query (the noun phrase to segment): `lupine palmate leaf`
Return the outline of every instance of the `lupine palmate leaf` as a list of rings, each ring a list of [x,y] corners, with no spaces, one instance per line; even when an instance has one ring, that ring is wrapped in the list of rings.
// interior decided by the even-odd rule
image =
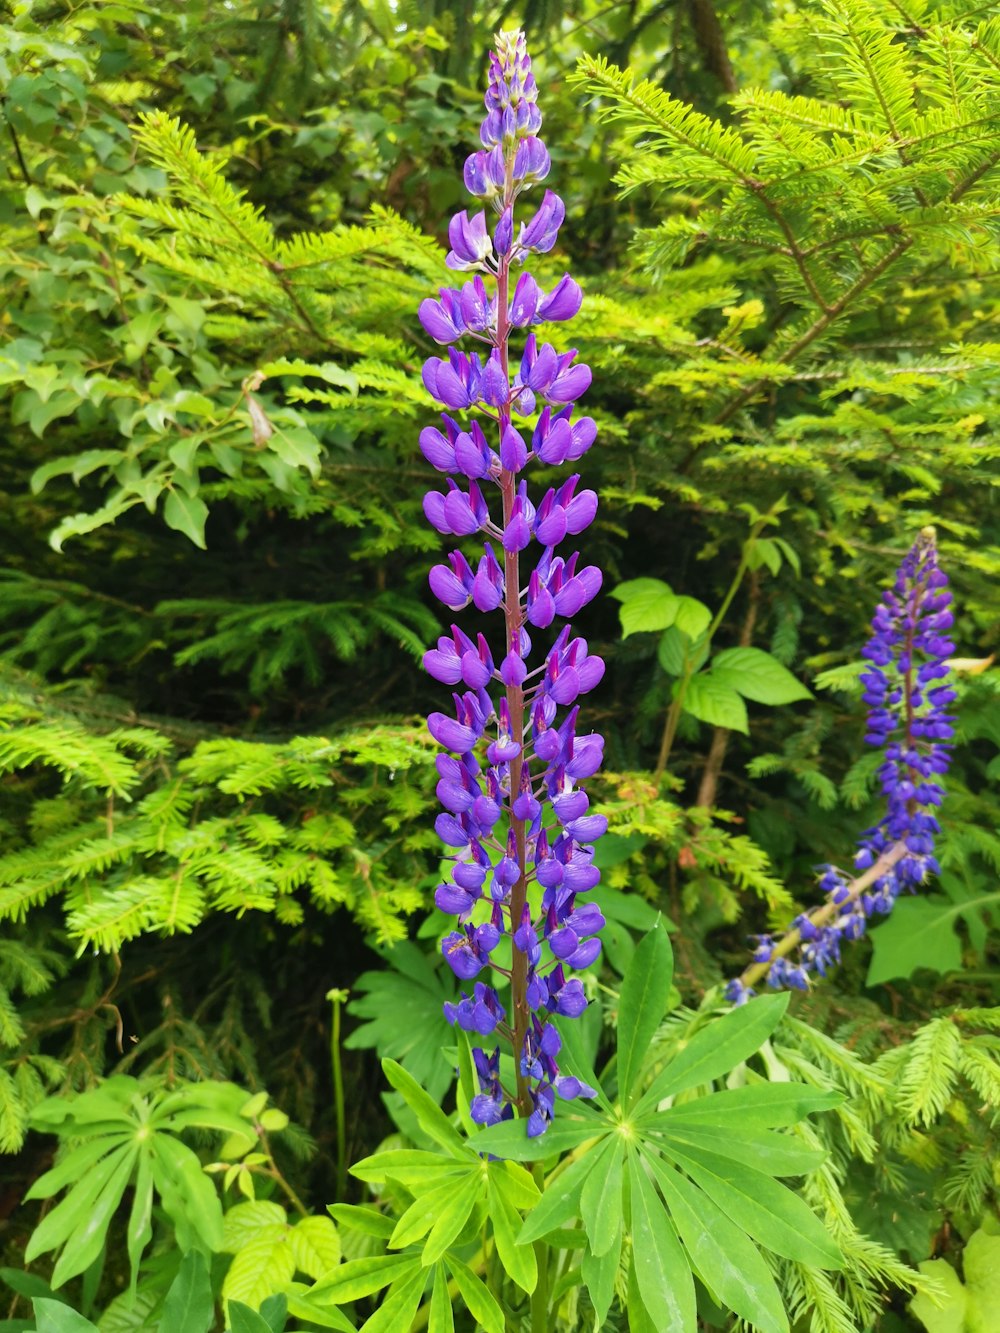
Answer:
[[[710,1095],[678,1103],[661,1113],[664,1123],[668,1120],[700,1126],[714,1125],[730,1130],[737,1122],[741,1131],[774,1128],[795,1124],[814,1111],[830,1109],[844,1101],[841,1093],[824,1091],[797,1083],[761,1083],[717,1091]]]
[[[777,1026],[788,1005],[788,993],[759,997],[713,1021],[695,1035],[655,1078],[638,1103],[638,1110],[648,1109],[664,1098],[712,1080],[727,1072],[756,1052]]]
[[[538,1277],[536,1256],[531,1245],[517,1243],[522,1220],[501,1183],[503,1176],[491,1174],[489,1192],[489,1215],[498,1254],[506,1274],[527,1293],[534,1291]]]
[[[837,1269],[843,1264],[840,1252],[811,1209],[796,1194],[763,1173],[700,1148],[664,1142],[662,1151],[685,1171],[701,1189],[715,1201],[726,1215],[750,1236],[775,1253],[820,1269]]]
[[[667,1007],[673,974],[672,952],[667,932],[659,922],[646,935],[637,947],[621,987],[618,1018],[618,1072],[619,1098],[623,1105],[628,1105],[631,1091],[647,1049]]]
[[[795,1176],[805,1174],[819,1166],[826,1156],[825,1151],[808,1147],[791,1136],[767,1130],[750,1130],[737,1122],[727,1127],[695,1127],[678,1120],[671,1120],[667,1112],[649,1124],[669,1143],[704,1149],[746,1164],[773,1176]]]
[[[603,1143],[589,1155],[592,1163],[592,1168],[582,1187],[580,1205],[580,1213],[588,1238],[590,1251],[597,1256],[604,1254],[611,1246],[619,1229],[619,1220],[623,1174],[624,1140],[619,1136],[610,1134]]]
[[[454,1155],[467,1156],[467,1150],[459,1133],[440,1107],[404,1068],[395,1061],[386,1059],[382,1063],[382,1068],[388,1081],[402,1096],[416,1116],[421,1128],[432,1140]]]
[[[447,1278],[444,1266],[440,1264],[435,1269],[434,1282],[428,1315],[428,1333],[454,1333],[454,1312],[448,1288]]]
[[[656,1328],[674,1330],[678,1333],[694,1333],[696,1326],[695,1289],[690,1267],[669,1217],[646,1172],[637,1151],[630,1149],[628,1156],[628,1176],[630,1187],[632,1254],[636,1282],[647,1312]]]
[[[449,1253],[447,1263],[463,1300],[469,1311],[487,1333],[504,1333],[505,1321],[502,1310],[489,1290],[467,1265],[453,1254]]]
[[[779,1293],[767,1264],[743,1231],[731,1221],[713,1201],[687,1179],[653,1154],[644,1153],[643,1158],[658,1185],[686,1249],[699,1273],[717,1298],[763,1333],[787,1333],[788,1322]]]
[[[394,1333],[398,1330],[409,1328],[417,1311],[427,1277],[421,1268],[403,1277],[399,1278],[392,1286],[377,1310],[362,1326],[362,1333]]]
[[[593,1168],[594,1154],[592,1149],[587,1155],[570,1164],[547,1186],[541,1200],[525,1220],[519,1239],[523,1243],[539,1239],[578,1215],[581,1192],[585,1181]]]

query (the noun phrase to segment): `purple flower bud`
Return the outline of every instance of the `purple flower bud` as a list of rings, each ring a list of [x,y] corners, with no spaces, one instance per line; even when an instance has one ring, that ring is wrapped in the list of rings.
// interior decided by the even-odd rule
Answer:
[[[559,282],[550,294],[541,301],[538,308],[538,317],[540,321],[563,321],[571,319],[578,313],[582,303],[582,291],[579,285],[568,273]]]

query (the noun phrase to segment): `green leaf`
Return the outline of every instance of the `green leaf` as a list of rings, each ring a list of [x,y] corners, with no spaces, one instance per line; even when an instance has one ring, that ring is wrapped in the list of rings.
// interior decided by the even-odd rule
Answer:
[[[767,1175],[700,1148],[679,1145],[671,1141],[663,1145],[663,1152],[678,1163],[740,1228],[775,1254],[823,1269],[839,1269],[842,1265],[841,1253],[812,1210],[794,1193]]]
[[[684,696],[683,709],[702,722],[748,734],[748,725],[746,708],[739,693],[729,685],[722,682],[710,671],[693,675],[688,682]]]
[[[762,704],[775,706],[811,698],[811,691],[799,682],[791,672],[769,653],[754,647],[737,647],[724,650],[715,656],[712,663],[711,674],[719,683],[736,691],[744,697]]]
[[[789,997],[787,993],[758,997],[710,1022],[693,1036],[656,1077],[639,1102],[639,1109],[649,1108],[668,1096],[713,1080],[744,1061],[757,1050],[776,1028],[788,1006]]]
[[[610,1135],[595,1152],[593,1167],[581,1188],[580,1215],[587,1233],[590,1251],[598,1257],[610,1249],[618,1232],[620,1223],[624,1149],[624,1141],[619,1135]]]
[[[519,1239],[522,1244],[536,1240],[562,1225],[578,1214],[582,1186],[594,1165],[598,1149],[597,1145],[563,1171],[547,1185],[540,1201],[525,1220]]]
[[[152,1223],[153,1189],[151,1152],[147,1143],[143,1143],[140,1148],[137,1172],[134,1184],[133,1197],[127,1228],[127,1251],[129,1256],[131,1289],[134,1295],[141,1256],[152,1237]]]
[[[923,1292],[915,1296],[909,1307],[910,1311],[921,1323],[928,1333],[966,1333],[967,1327],[966,1318],[968,1303],[967,1290],[953,1267],[945,1259],[923,1261],[917,1266],[922,1274],[936,1281],[940,1288],[940,1295],[934,1297]]]
[[[33,1300],[33,1308],[38,1333],[99,1333],[97,1327],[91,1322],[62,1302],[38,1297]]]
[[[649,1044],[667,1008],[673,976],[672,952],[667,932],[658,921],[638,945],[623,981],[620,994],[617,1032],[619,1101],[627,1107]]]
[[[322,1295],[325,1303],[345,1304],[368,1296],[403,1277],[410,1272],[420,1270],[420,1260],[409,1254],[390,1254],[357,1259],[346,1262],[315,1284],[310,1293],[313,1297]]]
[[[255,1310],[249,1306],[237,1300],[231,1300],[228,1304],[228,1322],[230,1333],[272,1333],[270,1324]],[[177,1324],[177,1328],[184,1328],[187,1333],[186,1326]]]
[[[39,1255],[63,1245],[75,1231],[88,1225],[98,1200],[110,1185],[115,1186],[120,1177],[123,1164],[130,1171],[135,1149],[133,1145],[127,1142],[106,1156],[100,1163],[95,1165],[37,1226],[30,1237],[25,1252],[25,1262],[30,1262]],[[82,1272],[88,1261],[76,1272]],[[54,1278],[53,1285],[60,1285]]]
[[[468,1140],[469,1147],[477,1153],[487,1153],[514,1161],[532,1162],[571,1150],[601,1131],[601,1122],[594,1119],[563,1119],[561,1114],[549,1128],[542,1139],[527,1137],[526,1122],[522,1120],[507,1121],[486,1127]]]
[[[675,1104],[668,1110],[659,1114],[661,1119],[694,1126],[713,1125],[728,1128],[735,1124],[752,1131],[795,1124],[809,1114],[837,1106],[843,1101],[842,1093],[823,1091],[798,1083],[768,1083],[762,1082],[733,1089],[726,1089]]]
[[[696,1128],[670,1117],[669,1112],[657,1116],[649,1123],[670,1142],[703,1148],[755,1168],[773,1176],[794,1176],[807,1174],[823,1162],[827,1155],[825,1151],[808,1147],[792,1136],[767,1130],[750,1130],[736,1117],[728,1128],[716,1127]]]
[[[610,1247],[600,1256],[594,1255],[588,1247],[581,1260],[581,1275],[590,1295],[596,1314],[598,1327],[604,1327],[615,1293],[615,1283],[620,1265],[623,1233],[619,1203],[617,1231]]]
[[[658,644],[657,657],[660,665],[667,674],[679,677],[690,672],[699,671],[707,658],[709,649],[709,642],[702,634],[694,641],[675,624],[665,630]]]
[[[164,1301],[161,1325],[165,1329],[171,1328],[183,1329],[185,1333],[208,1333],[214,1323],[214,1301],[207,1263],[203,1254],[197,1250],[190,1250],[182,1257],[177,1274],[168,1291]]]
[[[465,1143],[454,1126],[438,1105],[403,1067],[394,1060],[383,1059],[382,1068],[388,1081],[403,1097],[407,1104],[415,1114],[422,1130],[434,1141],[447,1150],[454,1156],[463,1157],[469,1156]]]
[[[638,1289],[654,1327],[674,1333],[696,1333],[696,1305],[694,1284],[690,1268],[673,1226],[636,1152],[630,1149],[628,1159],[630,1194],[633,1261]]]
[[[339,1264],[341,1256],[340,1237],[332,1221],[321,1216],[312,1216],[303,1218],[290,1229],[287,1239],[297,1270],[317,1280]]]
[[[676,612],[673,623],[677,629],[688,636],[691,641],[696,641],[708,628],[711,622],[711,611],[704,603],[692,597],[682,595],[677,598]]]
[[[283,427],[275,426],[274,433],[268,441],[268,447],[285,463],[293,467],[306,469],[315,479],[320,475],[322,446],[314,434],[305,427]]]
[[[175,488],[168,491],[164,506],[164,519],[168,526],[186,536],[199,548],[206,549],[204,531],[209,509],[198,495],[191,496],[182,490]]]
[[[487,1180],[480,1172],[457,1189],[452,1191],[451,1197],[436,1207],[434,1221],[424,1245],[421,1263],[426,1267],[442,1258],[447,1250],[459,1236],[466,1224],[473,1210],[484,1194]]]
[[[789,1325],[781,1297],[767,1264],[757,1249],[747,1237],[704,1192],[652,1154],[643,1154],[659,1186],[681,1238],[696,1268],[718,1300],[763,1333],[787,1333]]]
[[[427,1328],[429,1333],[454,1333],[454,1311],[448,1287],[447,1275],[443,1264],[439,1264],[435,1270],[433,1290],[430,1303]]]
[[[522,1219],[510,1201],[500,1182],[503,1177],[495,1176],[491,1171],[489,1193],[489,1215],[498,1254],[505,1273],[526,1292],[531,1293],[537,1284],[537,1263],[532,1245],[518,1243],[518,1234],[521,1229]]]
[[[962,945],[954,925],[961,916],[1000,903],[1000,893],[991,893],[953,903],[941,896],[926,898],[905,898],[897,902],[890,917],[871,932],[873,954],[866,980],[866,985],[873,986],[895,978],[908,978],[921,967],[940,973],[959,971],[962,964]]]
[[[504,1333],[505,1323],[503,1312],[493,1296],[480,1279],[456,1256],[449,1253],[447,1263],[461,1295],[469,1311],[487,1333]]]
[[[261,1315],[269,1325],[273,1333],[282,1333],[288,1314],[288,1306],[287,1297],[282,1293],[277,1293],[267,1298],[261,1305],[260,1310]]]
[[[611,596],[621,601],[620,615],[624,638],[628,638],[632,633],[664,630],[674,623],[680,600],[665,582],[652,578],[641,578],[622,583],[611,592]]]

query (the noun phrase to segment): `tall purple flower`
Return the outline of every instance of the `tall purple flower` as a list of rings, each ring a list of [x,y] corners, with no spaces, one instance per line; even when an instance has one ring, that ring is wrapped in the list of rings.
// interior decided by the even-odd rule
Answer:
[[[593,522],[598,498],[573,474],[532,501],[523,475],[530,464],[575,464],[597,435],[592,418],[574,416],[575,402],[591,383],[590,368],[536,335],[535,327],[571,318],[581,306],[581,288],[567,274],[547,293],[523,266],[533,254],[551,251],[566,211],[558,196],[547,190],[530,220],[518,217],[520,196],[547,177],[551,162],[541,139],[536,85],[522,32],[498,35],[490,63],[481,144],[465,163],[464,183],[485,208],[457,214],[449,224],[447,266],[470,277],[421,304],[419,318],[430,337],[445,346],[466,338],[480,344],[480,352],[450,350],[423,365],[424,386],[444,408],[440,426],[423,430],[419,445],[428,462],[447,477],[446,490],[429,491],[423,506],[429,522],[442,534],[483,537],[482,554],[471,561],[457,549],[429,573],[432,592],[451,611],[503,612],[494,642],[454,626],[423,659],[429,674],[455,689],[453,711],[431,713],[427,726],[440,745],[437,794],[444,809],[435,824],[453,862],[450,881],[436,890],[436,903],[459,922],[441,943],[444,957],[463,982],[496,973],[510,979],[509,1011],[488,981],[478,979],[457,1005],[445,1006],[448,1019],[480,1037],[499,1036],[513,1047],[516,1090],[500,1085],[499,1050],[473,1049],[481,1091],[472,1104],[473,1119],[485,1124],[511,1117],[515,1105],[531,1136],[545,1132],[556,1097],[594,1096],[594,1090],[558,1072],[560,1039],[551,1015],[577,1016],[587,1006],[581,982],[566,971],[587,967],[598,956],[603,916],[587,895],[600,880],[593,847],[607,827],[579,786],[602,763],[603,737],[578,728],[578,698],[600,683],[605,665],[566,624],[543,649],[531,636],[577,613],[601,587],[601,571],[557,550]],[[495,965],[491,958],[505,936],[511,941],[511,969]]]
[[[862,653],[869,665],[860,678],[869,711],[865,741],[886,751],[878,772],[887,812],[861,836],[854,859],[856,877],[830,865],[822,867],[819,883],[827,898],[823,905],[797,917],[792,928],[781,940],[769,935],[757,936],[753,964],[727,986],[726,997],[740,1003],[754,993],[752,982],[765,976],[769,987],[807,989],[811,973],[822,975],[840,959],[841,942],[863,936],[870,916],[888,914],[902,890],[915,892],[928,875],[939,872],[933,844],[940,828],[934,812],[945,796],[942,780],[949,766],[955,719],[947,712],[957,694],[944,682],[950,671],[946,660],[953,655],[951,597],[946,576],[939,566],[933,527],[923,530],[897,571],[893,587],[885,592],[871,623],[873,633]]]

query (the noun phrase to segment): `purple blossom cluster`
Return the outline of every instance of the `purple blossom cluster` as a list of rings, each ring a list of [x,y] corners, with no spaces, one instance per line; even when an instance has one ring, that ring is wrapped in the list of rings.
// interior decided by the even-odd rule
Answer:
[[[451,611],[503,612],[503,647],[454,625],[423,658],[430,675],[455,689],[452,711],[431,713],[427,727],[445,752],[437,756],[438,832],[452,860],[450,880],[436,889],[437,906],[459,920],[442,942],[443,955],[460,980],[474,983],[457,1004],[445,1006],[447,1019],[480,1038],[502,1038],[513,1048],[515,1087],[502,1086],[499,1043],[472,1050],[480,1088],[470,1107],[473,1120],[486,1125],[512,1117],[515,1104],[531,1136],[543,1133],[554,1114],[555,1097],[594,1096],[595,1091],[558,1069],[560,1039],[551,1016],[578,1017],[587,1003],[581,980],[568,974],[591,965],[600,953],[601,911],[584,896],[600,882],[593,846],[607,828],[579,784],[599,770],[604,737],[580,731],[578,699],[601,682],[605,664],[566,623],[546,650],[537,648],[530,635],[576,615],[601,589],[602,572],[556,549],[591,525],[599,502],[574,473],[533,502],[523,475],[529,464],[572,465],[592,446],[597,430],[591,417],[575,417],[575,402],[591,384],[590,368],[538,337],[535,326],[571,319],[581,306],[581,288],[567,273],[547,293],[527,270],[513,279],[513,269],[554,246],[566,209],[548,189],[530,220],[515,220],[515,202],[549,174],[550,158],[541,138],[536,84],[522,33],[499,35],[491,58],[480,149],[468,158],[463,175],[469,191],[494,212],[458,213],[449,224],[448,268],[475,276],[421,304],[418,317],[437,343],[479,342],[481,352],[450,350],[423,365],[425,388],[444,409],[440,426],[423,429],[419,444],[426,460],[447,478],[446,489],[428,492],[423,511],[436,531],[462,539],[482,534],[482,553],[472,561],[459,549],[429,572],[431,592]],[[510,980],[509,1011],[491,981],[478,979],[485,971]],[[510,968],[493,959],[503,941],[510,952]],[[519,359],[510,344],[525,332]]]
[[[957,693],[944,681],[949,674],[947,659],[954,655],[952,598],[946,574],[939,567],[933,528],[924,530],[899,566],[892,588],[886,591],[871,621],[872,634],[862,653],[869,665],[860,678],[868,711],[866,742],[886,751],[878,772],[887,812],[859,838],[854,877],[831,865],[821,867],[819,886],[827,898],[823,906],[796,917],[790,935],[794,951],[770,934],[757,937],[751,968],[727,986],[726,997],[740,1004],[755,992],[744,980],[748,972],[765,975],[769,987],[807,989],[811,974],[822,976],[840,960],[841,941],[861,938],[872,915],[888,915],[901,891],[915,892],[939,866],[934,854],[939,825],[934,812],[945,796],[942,780],[949,766],[955,719],[947,712]]]

